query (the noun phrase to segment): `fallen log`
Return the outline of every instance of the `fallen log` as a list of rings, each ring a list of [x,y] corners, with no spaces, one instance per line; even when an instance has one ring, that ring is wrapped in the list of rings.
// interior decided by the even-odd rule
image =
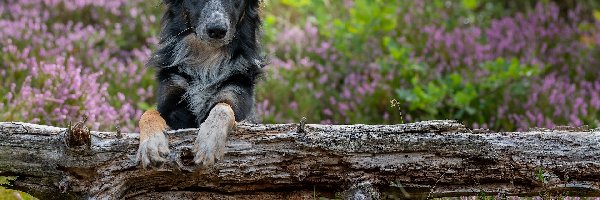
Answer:
[[[567,129],[559,130],[537,130],[526,132],[494,132],[470,130],[455,121],[426,121],[411,124],[389,125],[239,124],[237,130],[229,136],[225,157],[211,168],[199,169],[193,165],[190,149],[195,139],[195,129],[171,131],[167,133],[171,152],[165,165],[143,170],[134,160],[138,144],[138,133],[87,132],[81,127],[61,128],[24,123],[10,122],[0,123],[0,176],[17,176],[9,187],[27,192],[42,199],[125,199],[172,198],[231,199],[235,198],[254,199],[308,199],[322,197],[352,199],[386,199],[478,195],[536,196],[545,194],[556,195],[600,196],[600,130]]]

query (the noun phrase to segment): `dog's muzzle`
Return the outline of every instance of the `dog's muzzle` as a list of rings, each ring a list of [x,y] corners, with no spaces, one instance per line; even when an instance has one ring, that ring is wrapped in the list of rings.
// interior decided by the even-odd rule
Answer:
[[[216,22],[212,22],[207,24],[205,30],[206,30],[206,34],[212,39],[222,39],[226,36],[228,29],[227,31],[227,27],[225,23]]]
[[[199,23],[196,30],[197,34],[205,44],[214,47],[220,47],[229,43],[232,39],[235,28],[231,25],[231,21],[224,8],[221,3],[221,0],[208,0],[207,5],[203,8],[202,13],[199,19]]]

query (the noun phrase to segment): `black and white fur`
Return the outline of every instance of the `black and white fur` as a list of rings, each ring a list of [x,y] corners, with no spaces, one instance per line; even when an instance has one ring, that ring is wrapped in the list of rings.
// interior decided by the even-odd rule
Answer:
[[[224,102],[232,106],[237,121],[243,120],[250,116],[254,106],[254,86],[257,79],[261,74],[262,61],[257,38],[260,30],[260,19],[258,13],[259,0],[165,0],[167,10],[162,19],[162,28],[159,46],[147,64],[158,68],[157,78],[159,82],[158,93],[158,111],[172,129],[189,128],[197,128],[204,121],[212,107],[218,103]],[[208,33],[209,26],[221,26],[226,27],[226,35],[222,38],[211,38]]]
[[[214,124],[207,124],[221,120],[217,116],[226,115],[226,110],[214,107],[219,104],[230,106],[235,116],[235,121],[241,121],[253,115],[254,101],[254,89],[256,81],[262,75],[263,60],[260,55],[258,37],[260,33],[259,0],[162,0],[166,7],[161,23],[161,33],[158,48],[154,51],[146,65],[157,68],[158,89],[157,94],[158,111],[170,129],[195,128],[201,128],[194,150],[196,154],[195,163],[212,163],[211,159],[218,159],[219,155],[212,156],[210,153],[222,154],[226,135],[211,133],[222,131]],[[151,152],[158,148],[150,146],[141,148],[144,141],[140,141],[140,148],[138,156],[144,166],[149,165],[143,160],[150,162],[159,154]],[[208,119],[209,115],[216,119]],[[145,120],[143,115],[140,123]],[[161,138],[148,136],[148,138]]]

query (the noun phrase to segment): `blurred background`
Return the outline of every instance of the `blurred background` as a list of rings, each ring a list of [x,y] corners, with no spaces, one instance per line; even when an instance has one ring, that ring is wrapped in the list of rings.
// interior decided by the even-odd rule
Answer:
[[[551,127],[563,125],[598,127],[600,112],[600,1],[593,0],[341,0],[263,0],[263,50],[271,62],[266,68],[267,74],[258,87],[256,101],[259,114],[265,123],[298,122],[304,116],[309,123],[340,124],[364,123],[369,124],[396,124],[432,119],[457,119],[472,128],[488,128],[494,130],[518,130],[533,127]],[[117,124],[124,131],[135,131],[137,120],[145,110],[155,106],[154,70],[143,66],[157,42],[162,5],[158,0],[5,0],[0,2],[0,121],[20,121],[63,126],[87,116],[89,125],[96,130],[114,131]]]

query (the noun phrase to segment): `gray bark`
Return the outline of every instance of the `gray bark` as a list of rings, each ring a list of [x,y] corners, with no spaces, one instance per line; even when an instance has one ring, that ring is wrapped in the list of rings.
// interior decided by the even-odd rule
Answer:
[[[138,133],[90,132],[89,141],[85,140],[85,131],[22,123],[0,123],[0,176],[18,176],[10,187],[24,191],[43,199],[85,198],[98,199],[196,198],[205,199],[273,199],[290,198],[309,199],[316,197],[355,199],[381,199],[414,198],[468,195],[537,195],[544,194],[557,195],[566,194],[584,196],[600,196],[600,131],[577,129],[551,130],[538,130],[526,132],[491,132],[473,131],[454,121],[428,121],[416,123],[395,125],[320,125],[308,124],[301,128],[296,124],[275,124],[271,125],[239,124],[237,130],[229,136],[225,158],[211,168],[199,169],[192,165],[190,149],[195,139],[195,129],[172,131],[167,133],[171,152],[165,165],[150,169],[143,169],[137,165],[135,158],[138,142]],[[76,143],[73,138],[84,138],[84,142]]]

